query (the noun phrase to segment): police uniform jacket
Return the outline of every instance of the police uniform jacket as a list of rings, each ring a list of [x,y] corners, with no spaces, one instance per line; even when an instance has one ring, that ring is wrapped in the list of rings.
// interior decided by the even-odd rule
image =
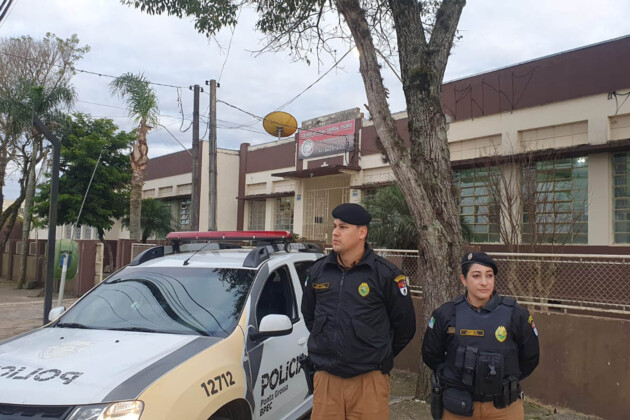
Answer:
[[[522,379],[531,374],[539,362],[539,346],[537,332],[534,322],[526,309],[519,306],[514,299],[503,297],[495,292],[489,302],[481,308],[476,308],[470,304],[464,294],[434,311],[424,336],[422,351],[423,360],[433,370],[437,370],[441,380],[447,385],[456,386],[461,385],[454,365],[457,357],[456,352],[459,347],[472,346],[484,351],[499,353],[504,356],[504,377],[510,375]]]
[[[304,291],[301,309],[310,334],[308,342],[309,356],[318,369],[342,377],[351,377],[379,369],[388,373],[393,363],[393,359],[409,342],[415,334],[415,315],[411,297],[406,285],[406,278],[396,266],[376,254],[366,245],[364,256],[355,266],[345,270],[339,266],[336,253],[332,250],[329,255],[316,261],[311,268]]]

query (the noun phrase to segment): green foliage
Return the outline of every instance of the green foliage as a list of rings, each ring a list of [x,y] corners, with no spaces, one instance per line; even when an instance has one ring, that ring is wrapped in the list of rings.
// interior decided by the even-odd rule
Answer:
[[[112,93],[117,94],[124,99],[126,107],[128,108],[130,118],[132,118],[138,123],[147,123],[153,125],[157,125],[159,120],[158,102],[157,97],[148,80],[143,74],[135,75],[131,73],[126,73],[111,81],[110,86]]]
[[[124,4],[133,6],[150,15],[160,15],[164,13],[182,18],[184,16],[193,16],[195,19],[195,29],[210,36],[213,35],[224,26],[234,26],[236,23],[236,16],[239,5],[228,0],[120,0]]]
[[[367,196],[363,202],[364,206],[372,216],[372,220],[369,227],[368,234],[368,241],[375,247],[393,249],[417,249],[418,243],[418,233],[401,189],[396,184],[380,188]]]
[[[171,211],[171,207],[169,204],[159,200],[149,198],[142,200],[141,215],[142,243],[146,243],[147,239],[154,234],[158,237],[165,237],[166,234],[173,231],[172,222],[173,224],[173,217]],[[123,226],[129,227],[129,216],[127,213],[122,220]]]
[[[95,119],[83,114],[74,114],[73,118],[67,117],[59,130],[61,145],[61,154],[58,205],[58,224],[75,224],[93,172],[94,176],[79,221],[79,225],[89,225],[101,231],[110,229],[117,219],[123,216],[128,206],[128,187],[131,177],[128,149],[135,138],[135,134],[118,131],[118,127],[109,118]],[[50,179],[40,187],[34,208],[35,214],[46,221],[48,215],[50,188]],[[94,171],[100,154],[100,161],[95,173]]]
[[[401,189],[396,183],[389,186],[378,189],[366,197],[363,204],[372,216],[372,221],[369,227],[368,240],[375,247],[393,249],[417,249],[418,233]],[[472,228],[460,217],[463,240],[470,243],[472,237]]]

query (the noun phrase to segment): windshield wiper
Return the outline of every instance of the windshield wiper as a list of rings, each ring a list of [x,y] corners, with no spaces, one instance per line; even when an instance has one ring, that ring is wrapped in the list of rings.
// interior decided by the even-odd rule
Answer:
[[[160,333],[164,333],[161,331],[143,327],[129,326],[131,327],[123,327],[109,328],[106,330],[121,331],[128,331],[139,332]]]
[[[153,333],[172,334],[176,334],[189,335],[185,332],[165,331],[154,330],[149,328],[141,327],[118,327],[116,328],[108,328],[108,330],[117,331],[121,331],[144,332]],[[201,335],[207,336],[211,335],[206,332],[201,330],[194,330]]]
[[[83,324],[70,322],[68,323],[58,323],[54,326],[56,327],[63,328],[72,328],[87,329],[91,329],[92,327]]]

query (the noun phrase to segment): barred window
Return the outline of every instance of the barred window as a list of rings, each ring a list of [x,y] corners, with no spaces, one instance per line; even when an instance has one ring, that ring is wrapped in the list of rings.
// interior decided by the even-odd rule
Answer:
[[[266,200],[249,200],[249,217],[248,230],[265,230],[265,220]]]
[[[470,229],[472,237],[470,241],[477,243],[500,242],[500,208],[497,200],[498,194],[493,192],[491,178],[498,176],[498,168],[473,168],[454,171],[454,180],[460,191],[459,203],[461,221]]]
[[[274,230],[283,230],[291,232],[293,231],[293,213],[294,197],[290,196],[291,197],[282,197],[276,198],[275,205],[275,219]]]
[[[624,153],[618,153],[613,155],[613,186],[614,190],[613,199],[614,243],[626,244],[630,243],[630,153],[626,152]]]
[[[191,205],[191,200],[184,200],[180,203],[179,220],[179,225],[182,230],[190,230]]]
[[[588,157],[583,157],[537,162],[523,170],[523,221],[522,228],[523,242],[531,244],[543,243],[560,244],[584,244],[588,242]]]

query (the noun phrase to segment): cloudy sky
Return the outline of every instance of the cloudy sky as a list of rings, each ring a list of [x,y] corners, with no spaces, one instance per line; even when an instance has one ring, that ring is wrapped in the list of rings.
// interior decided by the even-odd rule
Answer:
[[[105,75],[78,72],[73,81],[79,96],[74,110],[112,119],[124,130],[132,128],[121,100],[110,94],[108,84],[112,79],[106,75],[117,76],[125,72],[142,73],[153,82],[177,86],[182,88],[155,86],[159,101],[162,127],[149,134],[149,156],[154,157],[183,149],[168,131],[187,147],[191,146],[192,130],[185,131],[190,125],[192,113],[192,92],[188,87],[212,79],[220,81],[217,98],[257,116],[264,116],[304,90],[333,66],[335,60],[329,57],[319,65],[292,61],[287,53],[255,55],[250,52],[261,47],[261,36],[254,31],[255,15],[252,10],[244,9],[235,30],[225,29],[213,41],[197,33],[191,20],[165,16],[148,16],[115,0],[14,0],[10,13],[0,24],[0,37],[28,35],[40,39],[49,31],[64,39],[76,33],[83,45],[89,45],[91,50],[77,65],[78,69]],[[456,79],[630,34],[630,3],[626,0],[601,0],[597,2],[582,0],[532,0],[528,1],[479,0],[469,1],[463,12],[459,27],[461,38],[452,52],[444,81]],[[360,107],[364,113],[365,95],[356,57],[352,52],[338,66],[283,110],[294,115],[298,122],[349,108]],[[241,142],[257,144],[274,140],[262,130],[262,123],[246,113],[219,102],[217,109],[219,148],[237,149]],[[405,110],[404,98],[399,80],[385,67],[385,82],[390,91],[390,107],[393,112]],[[8,180],[4,198],[14,198],[19,194],[14,181]],[[201,114],[207,114],[209,95],[201,94]],[[340,45],[336,57],[341,57],[350,47]],[[199,130],[207,139],[206,118]]]

